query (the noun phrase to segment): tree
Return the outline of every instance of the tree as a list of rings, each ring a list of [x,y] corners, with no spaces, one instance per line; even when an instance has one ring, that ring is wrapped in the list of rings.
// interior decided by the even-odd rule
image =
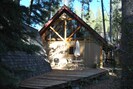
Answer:
[[[86,20],[85,21],[87,24],[91,25],[91,26],[94,30],[96,22],[96,18],[92,10],[90,10],[89,13],[89,15],[86,15],[85,18]]]
[[[19,49],[18,47],[14,47],[15,45],[14,43],[17,41],[21,43],[21,42],[17,40],[19,40],[24,37],[22,37],[22,32],[19,30],[17,29],[21,29],[21,18],[20,20],[21,16],[21,12],[19,8],[18,4],[16,4],[11,0],[6,0],[8,1],[1,0],[0,3],[1,8],[0,9],[0,28],[1,26],[0,31],[0,45],[1,47],[0,52],[5,52],[7,50],[11,50],[15,48],[15,49]]]
[[[50,19],[57,10],[59,8],[59,4],[61,3],[58,3],[62,0],[32,0],[30,1],[30,5],[29,7],[21,6],[22,9],[23,23],[30,24],[28,25],[33,26],[40,25],[41,26]],[[29,19],[30,17],[30,21]]]
[[[28,52],[30,53],[39,51],[39,47],[35,45],[31,44],[29,44],[27,38],[30,37],[34,37],[33,33],[28,33],[27,29],[25,28],[24,27],[25,24],[23,23],[24,21],[23,17],[26,16],[22,14],[22,8],[19,4],[19,1],[21,0],[1,0],[0,3],[0,35],[0,55],[3,54],[5,54],[9,52],[19,51],[23,51]],[[11,70],[9,66],[4,66],[6,65],[2,62],[1,61],[1,55],[0,57],[0,87],[4,89],[15,89],[17,86],[19,82],[19,79],[14,76],[14,72]]]
[[[113,42],[114,44],[118,44],[120,39],[120,38],[121,34],[120,36],[121,32],[121,16],[122,18],[121,14],[122,16],[121,11],[121,0],[114,0],[112,3],[112,13],[113,11],[112,16],[112,36]]]
[[[98,8],[96,19],[96,20],[95,24],[96,23],[94,28],[100,35],[103,31],[101,30],[103,29],[102,22],[102,14],[100,9]]]
[[[121,54],[122,70],[122,78],[121,80],[122,82],[121,87],[122,85],[121,89],[133,89],[133,83],[132,85],[133,81],[133,7],[132,9],[133,5],[133,0],[122,0],[122,30],[121,45],[121,52],[122,50]]]
[[[80,1],[82,5],[81,10],[81,18],[84,19],[84,16],[89,15],[90,7],[89,9],[90,2],[93,0],[78,0]]]
[[[91,27],[98,33],[103,36],[103,32],[102,28],[103,30],[102,21],[102,14],[100,8],[97,9],[96,18],[95,16],[91,10],[90,9],[89,16],[86,16],[86,24],[87,22],[90,26],[91,23]],[[105,20],[106,28],[107,28],[106,32],[109,32],[108,27],[109,29],[109,22],[107,14],[105,12]]]
[[[2,53],[8,51],[14,51],[18,50],[23,51],[36,51],[32,49],[29,48],[33,46],[36,47],[33,45],[27,45],[24,41],[27,41],[27,37],[34,37],[33,34],[23,31],[26,30],[23,25],[25,24],[29,24],[30,26],[34,26],[35,24],[39,24],[41,25],[49,19],[50,19],[51,12],[55,13],[54,12],[59,6],[59,1],[61,0],[48,0],[50,1],[44,0],[31,0],[31,3],[29,8],[24,6],[20,6],[20,0],[1,0],[0,3],[1,8],[0,9],[0,43],[1,48],[0,49],[0,53]],[[26,46],[30,46],[28,47]]]
[[[34,46],[35,48],[36,49],[35,45],[28,44],[26,43],[27,41],[27,37],[33,37],[31,33],[26,32],[26,29],[23,27],[24,23],[23,24],[24,18],[23,20],[24,15],[22,14],[22,10],[20,9],[22,9],[18,2],[16,3],[17,0],[14,1],[10,0],[1,0],[0,3],[1,8],[0,9],[0,14],[1,12],[0,17],[0,44],[1,48],[0,49],[0,53],[2,53],[10,51],[28,51],[32,52],[36,50],[31,49],[30,48]]]

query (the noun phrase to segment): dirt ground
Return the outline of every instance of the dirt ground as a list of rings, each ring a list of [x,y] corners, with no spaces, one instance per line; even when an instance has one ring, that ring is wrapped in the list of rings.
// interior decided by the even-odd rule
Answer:
[[[83,85],[81,84],[81,85],[79,85],[80,87],[73,87],[73,88],[72,87],[65,88],[65,89],[120,89],[120,77],[119,76],[115,76],[114,75],[112,76],[112,75],[109,75],[108,77],[105,77],[96,81],[90,81],[91,83],[88,84],[88,83],[83,84]],[[81,85],[82,85],[82,86]],[[64,89],[64,88],[63,89]]]
[[[97,81],[92,84],[86,85],[83,86],[82,89],[120,89],[120,72],[114,72],[116,73],[110,72],[108,76],[109,77],[103,78]]]
[[[121,70],[116,70],[115,72],[113,71],[109,71],[109,74],[106,76],[102,77],[99,79],[98,79],[91,81],[88,82],[88,80],[86,84],[86,82],[82,84],[78,85],[80,86],[74,87],[68,87],[64,89],[120,89],[120,84]],[[109,69],[109,70],[113,70],[111,69],[113,68]]]
[[[83,86],[82,89],[120,89],[120,80],[119,82],[120,79],[116,77],[112,76],[108,76],[110,77],[108,79],[100,80],[97,82],[93,84]]]

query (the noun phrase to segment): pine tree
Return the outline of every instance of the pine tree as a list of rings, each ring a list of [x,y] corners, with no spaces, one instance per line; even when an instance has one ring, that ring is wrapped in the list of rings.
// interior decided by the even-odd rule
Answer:
[[[118,44],[120,39],[121,29],[121,16],[122,18],[121,14],[122,16],[121,11],[121,1],[119,0],[114,0],[112,4],[112,13],[113,11],[112,16],[112,32],[113,42],[114,44]]]
[[[99,33],[103,33],[103,32],[102,28],[103,30],[102,23],[102,14],[100,9],[98,8],[97,14],[96,17],[96,22],[95,20],[96,23],[94,29]]]
[[[133,0],[122,0],[122,30],[121,45],[121,58],[120,58],[122,62],[122,75],[121,82],[122,80],[121,87],[122,85],[121,89],[133,89],[133,83],[132,85],[133,79],[133,11],[132,13],[133,9]]]

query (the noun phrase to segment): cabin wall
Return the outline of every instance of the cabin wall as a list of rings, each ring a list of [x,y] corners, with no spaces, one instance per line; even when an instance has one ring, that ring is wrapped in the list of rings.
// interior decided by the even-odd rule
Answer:
[[[74,50],[75,41],[67,42],[67,43],[63,41],[49,41],[51,42],[46,42],[45,44],[45,48],[47,52],[49,61],[50,61],[51,65],[52,68],[55,69],[62,69],[66,67],[68,63],[69,63],[75,58],[73,54],[74,53],[69,52],[71,51],[75,51]],[[72,49],[69,48],[72,47]]]
[[[77,41],[71,41],[66,43],[63,41],[54,41],[46,42],[45,44],[45,48],[47,52],[49,61],[50,61],[51,65],[52,68],[55,69],[67,69],[68,65],[68,64],[72,63],[70,64],[75,64],[74,62],[75,60],[79,60],[83,62],[83,67],[92,67],[90,68],[97,66],[94,64],[99,64],[100,61],[101,47],[99,44],[92,42],[84,40],[80,41],[79,40],[80,46],[80,57],[79,57],[76,59],[75,55],[74,57],[75,42]],[[73,54],[71,51],[70,53],[70,49],[72,51],[73,49]]]
[[[84,54],[84,63],[86,67],[96,67],[97,63],[98,65],[100,61],[100,54],[101,50],[100,52],[101,48],[100,49],[101,46],[95,43],[91,43],[87,42],[85,43]]]

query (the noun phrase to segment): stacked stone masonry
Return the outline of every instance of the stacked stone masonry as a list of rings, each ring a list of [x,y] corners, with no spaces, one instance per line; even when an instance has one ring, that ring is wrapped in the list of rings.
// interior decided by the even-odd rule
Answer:
[[[37,54],[28,54],[24,52],[9,52],[9,53],[2,55],[1,53],[0,57],[1,55],[1,62],[7,66],[9,68],[11,69],[9,70],[13,70],[12,71],[16,76],[20,76],[23,79],[38,75],[39,75],[46,72],[50,71],[51,69],[49,62],[47,61],[48,59],[41,55]]]

